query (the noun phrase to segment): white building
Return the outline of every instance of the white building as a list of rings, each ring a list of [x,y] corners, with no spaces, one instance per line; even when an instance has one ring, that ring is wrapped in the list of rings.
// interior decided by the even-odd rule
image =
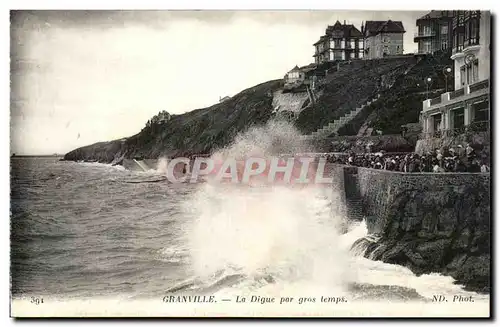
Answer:
[[[423,130],[427,137],[433,137],[451,133],[463,133],[466,129],[485,130],[489,127],[490,112],[490,12],[486,11],[455,11],[453,19],[453,42],[451,59],[454,59],[454,91],[444,93],[434,99],[428,99],[423,102],[422,120]]]

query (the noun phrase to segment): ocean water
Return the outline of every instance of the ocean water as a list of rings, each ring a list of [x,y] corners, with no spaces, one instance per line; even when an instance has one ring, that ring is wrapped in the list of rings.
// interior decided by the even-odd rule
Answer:
[[[411,301],[427,305],[433,295],[473,295],[477,303],[485,303],[482,308],[486,310],[489,297],[465,291],[449,277],[436,274],[416,276],[405,267],[372,261],[349,251],[353,242],[368,233],[363,222],[349,222],[348,232],[343,234],[338,231],[339,219],[331,209],[336,197],[326,190],[253,189],[222,187],[206,184],[168,184],[164,182],[150,182],[163,177],[160,171],[134,172],[102,164],[61,162],[53,158],[12,158],[11,163],[11,286],[14,301],[36,296],[46,299],[83,301],[104,299],[135,301],[148,299],[158,304],[169,291],[184,294],[214,294],[226,298],[259,294],[263,296],[344,297],[350,301],[368,301],[396,303]],[[20,304],[20,314],[33,310],[42,310],[42,306],[26,308]],[[458,303],[450,312],[459,314]],[[396,289],[387,286],[401,286]]]

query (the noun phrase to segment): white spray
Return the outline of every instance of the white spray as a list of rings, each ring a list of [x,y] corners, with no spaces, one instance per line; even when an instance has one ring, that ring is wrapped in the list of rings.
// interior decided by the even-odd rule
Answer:
[[[164,157],[160,157],[157,163],[157,169],[156,167],[157,172],[159,172],[165,174],[167,173],[168,165],[168,159]]]
[[[338,289],[346,284],[347,251],[338,246],[340,217],[332,212],[331,206],[333,191],[331,187],[323,187],[296,189],[281,186],[257,187],[253,188],[242,185],[204,184],[193,196],[187,209],[193,211],[196,218],[188,230],[192,265],[197,276],[208,276],[218,271],[230,269],[248,275],[268,274],[289,282],[305,282],[323,288]],[[312,152],[300,137],[300,133],[289,123],[272,121],[264,126],[251,129],[245,133],[238,135],[231,145],[213,156],[219,159],[232,158],[241,159],[248,156],[275,155],[286,153]]]

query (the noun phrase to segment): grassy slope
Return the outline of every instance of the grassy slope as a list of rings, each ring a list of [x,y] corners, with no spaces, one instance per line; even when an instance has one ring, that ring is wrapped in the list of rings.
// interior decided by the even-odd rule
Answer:
[[[380,99],[371,105],[366,107],[348,124],[339,130],[339,135],[356,135],[359,130],[365,121],[369,119],[369,127],[373,127],[376,130],[381,130],[385,134],[399,134],[401,125],[419,121],[419,115],[422,109],[422,101],[426,99],[426,87],[424,81],[426,77],[432,77],[433,81],[429,97],[434,97],[444,92],[445,86],[445,78],[443,72],[444,67],[453,67],[453,61],[449,58],[451,54],[443,52],[428,56],[423,59],[405,75],[399,77],[393,87],[383,92]],[[453,78],[451,76],[449,80],[448,90],[452,89]]]
[[[417,62],[413,56],[408,56],[401,58],[390,58],[375,60],[357,61],[352,66],[348,65],[344,66],[340,71],[332,74],[327,77],[327,82],[323,88],[323,94],[314,106],[307,109],[301,112],[296,124],[300,131],[306,134],[313,132],[338,118],[343,116],[374,97],[378,93],[383,90],[385,85],[389,84],[397,77],[403,74],[405,70]]]

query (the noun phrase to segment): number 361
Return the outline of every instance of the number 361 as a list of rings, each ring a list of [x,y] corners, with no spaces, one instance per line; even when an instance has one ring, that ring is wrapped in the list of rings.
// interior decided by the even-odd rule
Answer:
[[[43,300],[43,298],[33,297],[30,298],[30,303],[32,303],[38,305],[44,303]]]

